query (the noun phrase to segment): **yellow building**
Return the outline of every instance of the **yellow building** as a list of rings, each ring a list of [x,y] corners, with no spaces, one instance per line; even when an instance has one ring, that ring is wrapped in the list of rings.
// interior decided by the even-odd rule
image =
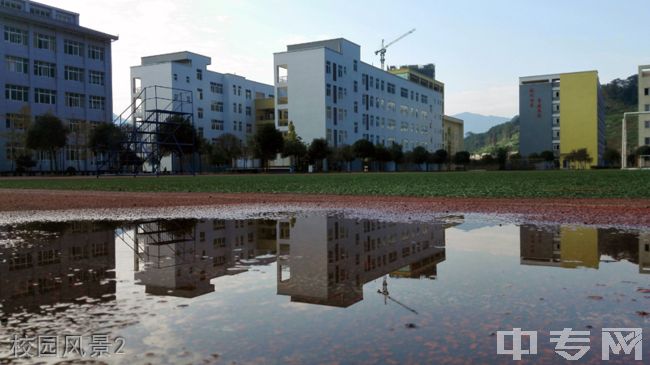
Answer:
[[[443,117],[443,142],[444,148],[447,152],[450,157],[456,153],[464,150],[464,124],[463,120],[449,116],[445,115]]]
[[[560,75],[560,115],[561,119],[560,128],[560,165],[564,167],[579,167],[566,160],[566,156],[573,151],[585,148],[593,160],[589,165],[601,165],[605,141],[604,136],[605,132],[604,117],[602,106],[599,81],[597,71],[569,73]]]
[[[604,106],[597,71],[580,72],[524,77],[520,78],[520,154],[525,157],[534,154],[539,154],[545,151],[553,151],[562,168],[585,168],[602,165],[605,142]],[[590,160],[572,158],[573,152],[587,150]]]

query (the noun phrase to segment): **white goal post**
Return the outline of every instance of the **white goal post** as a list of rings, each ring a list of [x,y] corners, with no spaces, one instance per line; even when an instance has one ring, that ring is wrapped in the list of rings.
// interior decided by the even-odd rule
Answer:
[[[627,116],[631,116],[650,115],[650,111],[645,112],[627,112],[623,114],[622,125],[622,134],[621,139],[622,137],[621,152],[621,169],[627,169]],[[639,160],[640,165],[641,160]],[[644,160],[644,162],[648,160]],[[639,156],[642,157],[646,156]]]

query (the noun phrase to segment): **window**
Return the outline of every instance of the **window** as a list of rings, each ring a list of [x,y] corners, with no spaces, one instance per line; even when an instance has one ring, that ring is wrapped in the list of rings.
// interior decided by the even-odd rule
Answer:
[[[36,88],[35,91],[35,103],[46,104],[56,104],[56,91],[54,90],[44,89],[40,88]]]
[[[203,100],[203,91],[200,87],[199,89],[198,87],[197,92],[199,100]]]
[[[4,26],[4,40],[10,43],[18,44],[26,46],[28,45],[28,31],[19,28],[8,26]]]
[[[29,100],[28,96],[29,88],[24,86],[12,85],[7,84],[5,87],[5,99],[9,100],[18,101],[28,102]]]
[[[30,13],[35,15],[49,18],[51,16],[51,12],[50,9],[46,8],[38,7],[31,3],[30,8]]]
[[[44,49],[52,51],[56,51],[56,40],[55,36],[47,35],[38,33],[34,33],[34,47],[40,49]]]
[[[85,104],[84,100],[85,98],[83,94],[74,93],[66,92],[65,95],[65,103],[66,107],[75,108],[83,108]]]
[[[65,66],[64,69],[64,76],[65,80],[75,81],[82,82],[84,81],[84,69],[70,66]]]
[[[650,111],[650,104],[645,104],[645,111]]]
[[[331,63],[330,61],[326,61],[326,67],[325,69],[327,74],[330,74],[331,72]]]
[[[190,77],[188,76],[186,76],[186,83],[190,83]]]
[[[89,107],[90,109],[101,110],[105,110],[105,97],[97,96],[90,96],[89,99]]]
[[[21,1],[13,0],[0,0],[0,6],[8,8],[17,10],[21,10],[23,9],[23,5]]]
[[[25,58],[10,56],[6,56],[5,58],[7,66],[7,71],[11,72],[15,72],[27,74],[28,72],[29,61]]]
[[[421,95],[420,101],[424,104],[428,104],[428,96],[426,95]]]
[[[173,75],[173,80],[176,81],[178,80],[178,76],[175,72]]]
[[[65,39],[67,40],[64,40],[64,53],[70,55],[83,57],[83,44],[80,42],[69,40]]]
[[[211,92],[219,94],[223,94],[223,84],[211,82],[210,84],[211,90]]]
[[[240,96],[241,96],[241,86],[238,86],[237,89],[237,95]]]
[[[242,112],[242,105],[240,102],[238,105],[238,113],[241,114]]]
[[[406,88],[402,88],[401,87],[400,92],[401,97],[405,98],[409,98],[408,97],[409,94],[407,89]]]
[[[211,129],[214,130],[223,131],[224,129],[224,121],[222,120],[218,120],[214,119],[212,120],[211,121]]]
[[[245,113],[247,116],[251,116],[252,115],[252,111],[251,107],[248,107],[248,105],[245,109]]]
[[[53,78],[56,77],[55,73],[56,69],[56,65],[52,63],[41,61],[34,61],[34,75],[36,76],[49,77]]]
[[[89,83],[92,84],[100,85],[104,85],[105,81],[105,76],[104,72],[98,71],[91,71],[93,70],[89,71]]]
[[[645,145],[650,145],[650,137],[646,137],[645,140]]]
[[[355,80],[353,83],[353,90],[354,92],[358,92],[358,82]]]
[[[252,99],[252,94],[251,90],[247,89],[245,92],[245,96],[247,100],[248,100]]]
[[[354,103],[354,112],[357,113],[358,113],[358,103],[356,100]]]
[[[215,112],[223,112],[223,107],[224,107],[222,102],[212,102],[211,105],[211,110]]]
[[[197,69],[196,72],[196,76],[197,80],[202,80],[202,71],[201,69]]]
[[[395,94],[395,85],[391,83],[387,83],[387,92],[391,94]]]
[[[252,134],[252,125],[251,123],[247,123],[246,126],[246,133],[250,134],[251,132]]]
[[[326,84],[326,96],[329,97],[331,96],[331,86],[330,84]]]
[[[96,60],[103,61],[105,57],[105,51],[104,47],[90,45],[88,48],[88,58]]]
[[[649,96],[650,94],[650,88],[645,88],[644,90],[644,94],[645,96]]]
[[[646,121],[645,122],[645,128],[650,129],[650,120]]]
[[[356,73],[357,69],[357,64],[358,64],[357,60],[353,60],[353,69]]]

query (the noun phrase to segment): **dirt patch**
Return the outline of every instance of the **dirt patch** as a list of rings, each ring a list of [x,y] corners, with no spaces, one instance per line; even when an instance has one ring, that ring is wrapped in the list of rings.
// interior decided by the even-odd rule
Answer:
[[[321,208],[342,209],[356,208],[388,211],[392,213],[448,213],[517,214],[528,220],[538,221],[598,225],[615,225],[645,227],[650,227],[650,200],[614,199],[517,199],[491,198],[430,198],[375,196],[344,196],[288,194],[248,194],[188,193],[154,193],[108,192],[0,189],[0,212],[57,210],[168,207],[195,206],[243,206],[261,204],[267,205],[300,206],[310,205]]]

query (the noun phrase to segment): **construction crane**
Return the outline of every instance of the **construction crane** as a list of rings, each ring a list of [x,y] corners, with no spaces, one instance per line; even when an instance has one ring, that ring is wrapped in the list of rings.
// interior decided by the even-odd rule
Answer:
[[[417,315],[418,313],[416,310],[411,308],[390,296],[388,289],[388,286],[387,281],[385,276],[384,276],[381,290],[377,289],[377,293],[383,295],[384,299],[384,304],[386,305],[388,304],[387,300],[390,300],[401,306],[411,312]]]
[[[382,44],[380,49],[376,51],[375,50],[375,55],[380,55],[381,67],[382,71],[384,69],[385,61],[385,56],[387,48],[397,42],[414,32],[416,29],[414,28],[392,41],[387,44],[384,44],[384,39],[382,39]]]

